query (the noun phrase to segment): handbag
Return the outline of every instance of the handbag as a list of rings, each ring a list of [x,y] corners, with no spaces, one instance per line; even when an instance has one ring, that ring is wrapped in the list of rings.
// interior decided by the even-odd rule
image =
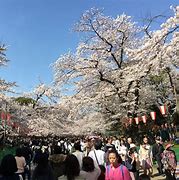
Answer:
[[[126,161],[125,159],[124,164],[127,168],[129,171],[133,169],[133,165],[127,160]]]

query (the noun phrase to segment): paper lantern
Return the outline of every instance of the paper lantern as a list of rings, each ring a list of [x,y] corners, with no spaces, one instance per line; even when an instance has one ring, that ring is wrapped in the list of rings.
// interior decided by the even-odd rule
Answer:
[[[7,121],[10,121],[11,117],[11,116],[8,112],[7,117]]]
[[[159,106],[161,107],[159,108],[162,115],[166,115],[166,106],[165,105],[161,105],[163,106]]]
[[[1,112],[1,120],[5,120],[6,118],[6,114],[3,112]]]
[[[156,112],[150,112],[150,117],[151,115],[152,120],[156,120]]]
[[[146,123],[147,122],[147,118],[146,115],[143,115],[142,118],[143,123]]]
[[[10,122],[11,116],[8,112],[7,117],[7,124],[10,125],[11,123]]]
[[[131,126],[133,119],[132,118],[129,118],[129,123]]]
[[[139,117],[135,117],[135,122],[138,126],[139,122]]]

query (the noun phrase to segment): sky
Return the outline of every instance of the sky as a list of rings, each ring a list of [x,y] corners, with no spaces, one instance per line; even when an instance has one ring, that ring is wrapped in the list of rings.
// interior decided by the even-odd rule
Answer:
[[[35,86],[41,82],[49,84],[53,81],[53,72],[50,65],[56,61],[58,57],[69,51],[75,51],[80,39],[80,35],[76,33],[72,30],[75,23],[79,20],[81,15],[87,10],[94,7],[104,9],[104,15],[115,17],[123,13],[132,16],[135,21],[140,22],[144,18],[149,15],[168,14],[172,12],[170,9],[170,5],[174,6],[179,5],[179,0],[0,0],[0,43],[5,44],[8,48],[6,55],[9,60],[7,67],[1,67],[0,78],[6,79],[7,81],[16,82],[18,86],[16,89],[17,92],[30,92]]]

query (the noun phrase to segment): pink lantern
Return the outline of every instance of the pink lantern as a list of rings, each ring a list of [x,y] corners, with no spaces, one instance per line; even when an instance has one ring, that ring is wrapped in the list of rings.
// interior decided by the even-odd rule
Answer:
[[[7,121],[10,121],[11,117],[11,116],[8,112],[7,117]]]
[[[129,123],[131,126],[133,119],[132,118],[129,118]]]
[[[156,112],[150,112],[150,117],[151,115],[152,120],[156,120]]]
[[[7,117],[7,124],[10,125],[10,122],[11,116],[8,112]]]
[[[136,117],[134,118],[137,125],[139,124],[139,117]]]
[[[6,114],[3,112],[1,112],[1,120],[5,120],[6,118]]]
[[[147,118],[146,115],[143,115],[142,118],[143,123],[146,123],[147,122]]]
[[[161,106],[160,107],[160,111],[162,115],[166,115],[166,107],[167,106],[163,105]]]

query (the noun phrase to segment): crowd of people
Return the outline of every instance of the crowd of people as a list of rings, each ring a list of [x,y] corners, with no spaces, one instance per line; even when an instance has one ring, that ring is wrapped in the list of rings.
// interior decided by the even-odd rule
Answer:
[[[131,137],[105,137],[94,135],[96,136],[91,136],[71,138],[58,137],[52,138],[30,138],[24,139],[20,138],[16,143],[9,137],[9,141],[13,146],[17,146],[15,155],[9,154],[3,157],[0,167],[0,180],[121,180],[150,180],[154,175],[153,170],[153,162],[156,162],[158,166],[158,172],[155,176],[164,176],[168,180],[174,180],[177,161],[175,153],[172,149],[173,144],[169,143],[163,143],[163,140],[161,136],[156,136],[154,145],[150,143],[150,139],[146,136],[143,137],[141,143],[135,143]]]

